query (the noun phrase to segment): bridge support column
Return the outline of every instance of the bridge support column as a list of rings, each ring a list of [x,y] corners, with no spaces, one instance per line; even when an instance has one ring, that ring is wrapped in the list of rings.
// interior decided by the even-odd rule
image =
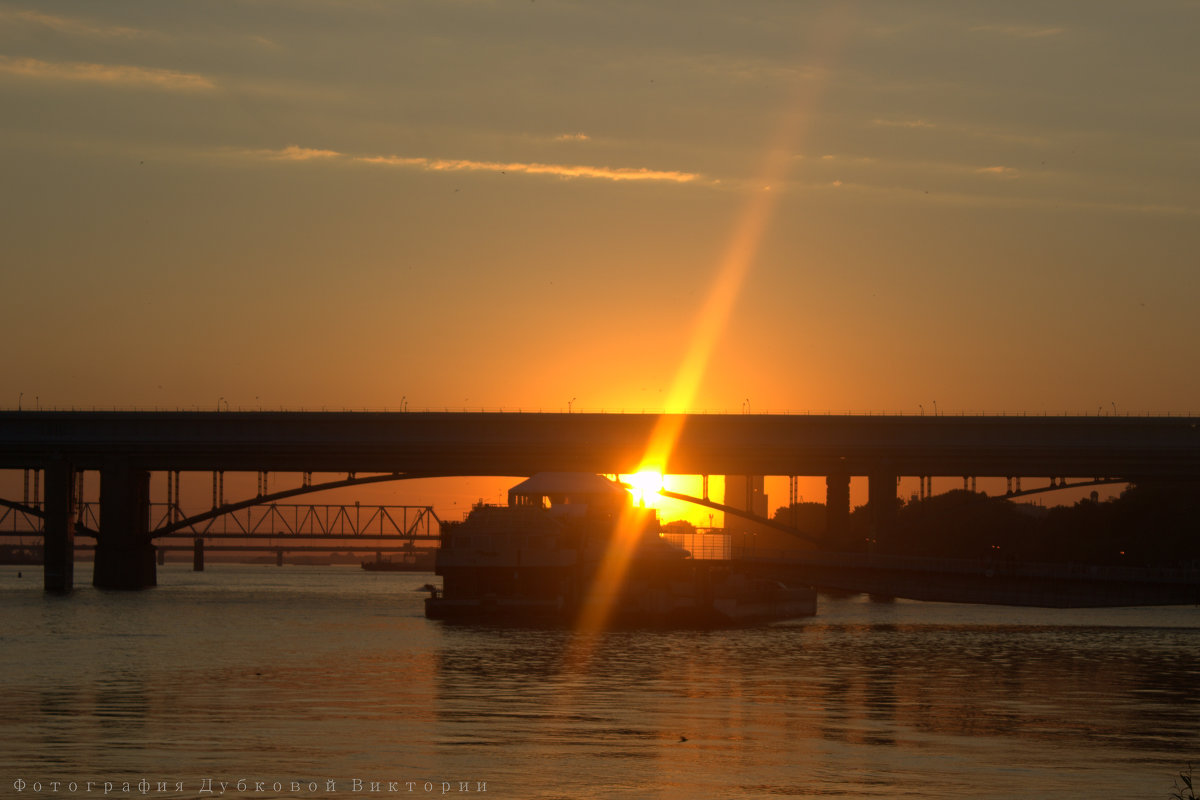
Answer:
[[[870,518],[872,545],[887,541],[892,531],[896,510],[896,495],[897,477],[891,474],[873,474],[868,477],[868,506]]]
[[[277,567],[282,567],[284,563],[284,551],[280,548],[277,552],[277,556],[276,563]]]
[[[200,572],[205,570],[205,551],[203,537],[196,536],[193,542],[193,572]]]
[[[793,527],[798,528],[799,524],[798,514],[799,510],[798,505],[799,501],[798,484],[798,477],[793,475],[789,477],[789,495],[790,523]]]
[[[155,549],[149,538],[149,472],[123,464],[106,466],[101,472],[100,528],[96,546],[93,585],[103,589],[141,589],[156,585]]]
[[[733,508],[748,511],[763,517],[768,516],[764,477],[760,475],[756,476],[738,475],[725,475],[724,504]],[[759,530],[756,523],[743,519],[731,519],[728,515],[725,521],[727,533],[733,525],[738,532],[755,533]]]
[[[842,473],[826,475],[826,543],[838,549],[848,543],[849,535],[850,503],[850,475]]]
[[[74,589],[74,542],[76,497],[74,491],[76,483],[73,466],[67,462],[57,461],[47,466],[45,473],[45,491],[43,551],[44,588],[46,592],[69,593]]]

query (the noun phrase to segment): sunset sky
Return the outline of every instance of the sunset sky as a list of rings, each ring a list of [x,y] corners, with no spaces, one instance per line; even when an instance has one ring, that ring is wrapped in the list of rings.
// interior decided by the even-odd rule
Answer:
[[[772,193],[767,220],[689,409],[896,410],[1068,411],[1188,412],[1200,405],[1195,357],[1200,185],[1200,55],[1192,45],[1200,14],[1196,3],[780,3],[340,2],[3,3],[0,7],[0,94],[3,99],[4,404],[16,405],[18,392],[45,405],[253,407],[427,407],[661,408],[739,222],[759,193]],[[782,151],[787,161],[763,175],[763,164]]]
[[[1151,413],[1200,413],[1200,371],[1195,370],[1200,291],[1200,5],[1194,2],[667,2],[232,0],[228,2],[0,2],[0,279],[1,406],[161,408],[426,408],[904,412]]]

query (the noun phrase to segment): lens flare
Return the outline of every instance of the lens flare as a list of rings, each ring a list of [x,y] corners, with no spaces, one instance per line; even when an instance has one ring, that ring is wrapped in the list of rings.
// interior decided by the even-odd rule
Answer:
[[[664,487],[662,472],[651,469],[642,469],[634,474],[625,476],[623,483],[627,485],[633,493],[634,501],[641,506],[655,507],[660,496],[659,493]]]
[[[711,355],[726,327],[747,276],[755,260],[781,193],[768,188],[783,185],[805,128],[812,119],[825,81],[815,77],[801,82],[794,102],[785,109],[775,136],[766,149],[762,165],[752,185],[761,187],[749,192],[746,205],[735,226],[728,248],[723,254],[705,300],[698,311],[689,344],[668,395],[666,413],[658,417],[643,456],[638,474],[654,472],[660,476],[668,471],[671,456],[686,421],[686,411],[692,408]],[[612,589],[621,586],[636,548],[639,523],[635,508],[623,513],[586,598],[577,625],[580,633],[594,633],[605,628],[619,594]],[[848,16],[835,8],[813,28],[816,63],[826,67],[847,28]],[[828,75],[828,68],[812,70],[811,75]],[[574,656],[586,660],[587,647]]]

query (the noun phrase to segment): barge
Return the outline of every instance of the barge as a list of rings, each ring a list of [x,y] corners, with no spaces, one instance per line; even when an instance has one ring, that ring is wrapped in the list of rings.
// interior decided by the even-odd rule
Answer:
[[[620,483],[591,473],[541,473],[509,489],[507,506],[477,504],[461,522],[442,522],[434,572],[443,579],[443,588],[431,587],[424,609],[429,619],[507,624],[573,625],[599,604],[604,610],[598,617],[613,627],[711,627],[746,625],[815,614],[817,593],[810,587],[791,588],[752,575],[731,561],[693,559],[688,552],[661,537],[655,510],[633,505],[632,494]],[[620,569],[612,569],[613,558],[620,562]]]

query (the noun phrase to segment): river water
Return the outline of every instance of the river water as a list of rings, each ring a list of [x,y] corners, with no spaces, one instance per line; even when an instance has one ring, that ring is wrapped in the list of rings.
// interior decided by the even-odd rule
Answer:
[[[351,567],[212,566],[202,574],[177,564],[159,568],[159,588],[135,593],[100,592],[83,585],[70,597],[45,596],[38,568],[0,567],[0,672],[2,676],[0,796],[97,797],[150,797],[196,798],[225,797],[460,796],[486,787],[486,796],[512,798],[878,797],[947,798],[1166,798],[1189,761],[1200,765],[1200,608],[1048,610],[821,597],[817,617],[742,631],[615,632],[588,637],[566,631],[456,627],[423,619],[421,587],[432,575],[367,573]]]

